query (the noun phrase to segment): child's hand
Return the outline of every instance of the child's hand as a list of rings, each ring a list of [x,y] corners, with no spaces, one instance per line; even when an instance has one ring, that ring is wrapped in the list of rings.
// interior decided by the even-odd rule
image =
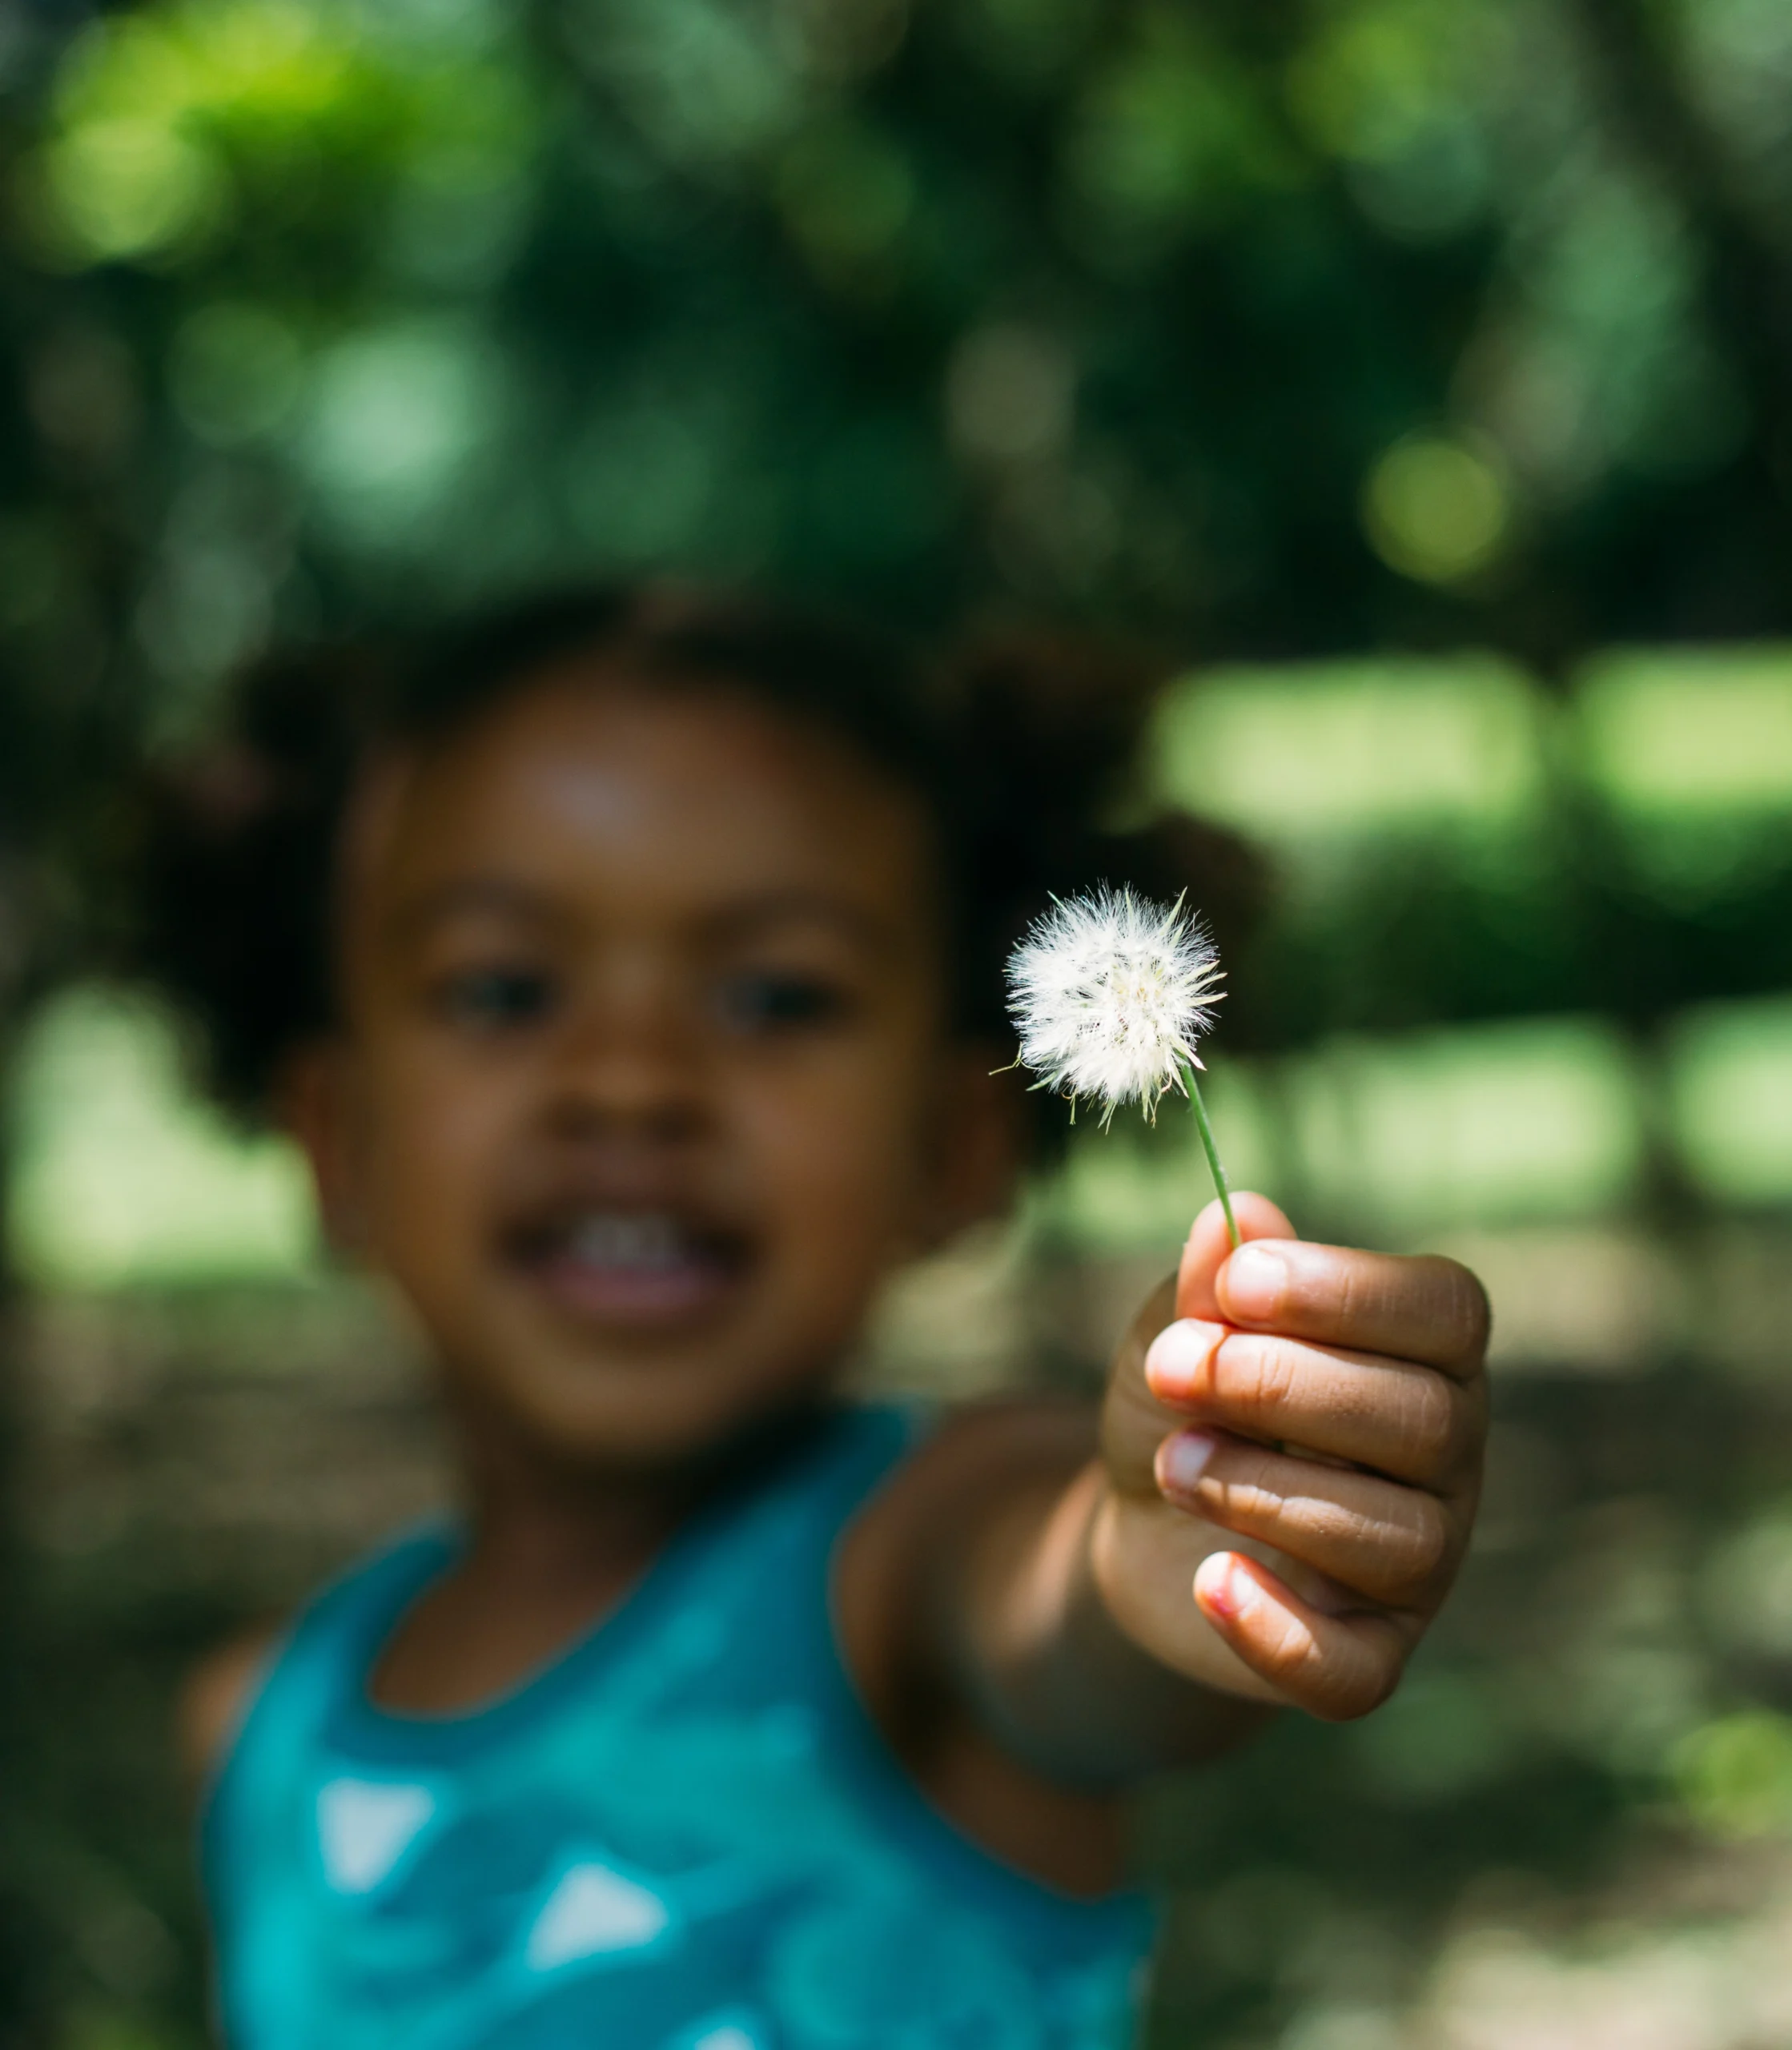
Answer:
[[[1105,1404],[1102,1443],[1110,1488],[1093,1534],[1092,1562],[1104,1602],[1127,1634],[1167,1666],[1223,1690],[1348,1719],[1384,1700],[1451,1584],[1466,1546],[1479,1487],[1486,1409],[1482,1369],[1489,1314],[1480,1284],[1458,1264],[1302,1244],[1273,1204],[1248,1195],[1234,1204],[1246,1247],[1231,1255],[1217,1204],[1195,1220],[1174,1288],[1153,1299],[1120,1349]]]

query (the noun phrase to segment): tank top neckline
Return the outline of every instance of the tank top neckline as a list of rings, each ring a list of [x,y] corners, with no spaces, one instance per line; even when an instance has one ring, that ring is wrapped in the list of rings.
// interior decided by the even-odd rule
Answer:
[[[473,1706],[437,1714],[388,1709],[372,1698],[370,1681],[380,1657],[404,1618],[454,1564],[468,1542],[464,1521],[450,1511],[432,1517],[396,1542],[386,1555],[387,1571],[368,1577],[357,1614],[340,1642],[344,1669],[329,1722],[332,1738],[364,1757],[446,1763],[510,1738],[582,1694],[603,1670],[625,1658],[646,1631],[678,1610],[682,1597],[717,1545],[733,1537],[742,1517],[778,1499],[793,1476],[801,1476],[818,1493],[831,1497],[841,1469],[856,1470],[863,1458],[868,1426],[888,1421],[890,1413],[842,1404],[823,1409],[794,1437],[769,1468],[741,1484],[722,1488],[675,1532],[617,1599],[508,1686]]]

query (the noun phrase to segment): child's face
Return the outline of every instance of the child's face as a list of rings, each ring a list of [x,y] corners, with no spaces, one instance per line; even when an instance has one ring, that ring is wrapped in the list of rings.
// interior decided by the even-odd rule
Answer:
[[[842,746],[721,689],[647,691],[588,669],[520,692],[436,752],[391,762],[372,776],[350,822],[343,885],[344,1033],[300,1072],[293,1100],[333,1227],[392,1274],[420,1314],[475,1424],[574,1462],[661,1465],[706,1450],[826,1376],[857,1334],[878,1281],[894,1262],[1001,1200],[1013,1160],[1003,1100],[985,1079],[989,1053],[949,1042],[929,842],[918,805]]]

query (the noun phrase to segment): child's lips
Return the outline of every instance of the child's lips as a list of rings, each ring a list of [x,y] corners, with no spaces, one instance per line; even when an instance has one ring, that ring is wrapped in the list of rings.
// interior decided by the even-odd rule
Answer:
[[[642,1328],[663,1328],[699,1320],[721,1308],[737,1289],[749,1260],[745,1241],[729,1234],[694,1226],[673,1212],[651,1209],[589,1210],[516,1237],[511,1248],[513,1261],[564,1310],[584,1321]]]

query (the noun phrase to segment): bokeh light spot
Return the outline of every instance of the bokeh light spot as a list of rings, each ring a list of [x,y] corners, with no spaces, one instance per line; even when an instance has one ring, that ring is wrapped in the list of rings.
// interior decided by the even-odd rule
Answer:
[[[170,128],[150,120],[127,119],[92,122],[76,127],[50,147],[45,164],[46,193],[53,211],[50,226],[77,258],[95,260],[141,256],[165,250],[210,225],[224,209],[227,189],[220,167],[208,151]]]
[[[1396,826],[1510,820],[1535,806],[1541,788],[1539,697],[1525,674],[1492,657],[1461,656],[1445,660],[1388,659],[1276,669],[1264,667],[1199,672],[1167,693],[1159,708],[1150,758],[1159,790],[1166,799],[1283,845],[1333,834],[1383,832]]]
[[[1472,577],[1497,559],[1512,522],[1509,492],[1501,472],[1490,456],[1454,439],[1418,435],[1397,442],[1383,454],[1370,472],[1363,499],[1363,522],[1372,546],[1384,562],[1400,573],[1426,583],[1449,584]]]
[[[1710,1555],[1702,1577],[1706,1602],[1722,1635],[1728,1643],[1780,1660],[1792,1654],[1792,1505],[1782,1501],[1754,1518]]]
[[[1581,734],[1591,772],[1601,792],[1622,810],[1645,819],[1669,813],[1701,813],[1719,818],[1792,807],[1792,652],[1782,645],[1736,648],[1682,648],[1666,653],[1616,650],[1588,665],[1577,697]]]
[[[1687,1018],[1675,1035],[1672,1101],[1677,1131],[1689,1172],[1702,1192],[1717,1202],[1771,1203],[1792,1198],[1792,1003],[1784,1001],[1711,1007]]]
[[[69,991],[40,1015],[25,1047],[14,1091],[16,1161],[10,1198],[20,1268],[34,1284],[54,1288],[104,1288],[174,1278],[293,1276],[311,1270],[317,1237],[307,1178],[295,1148],[281,1139],[243,1139],[214,1110],[195,1102],[185,1083],[179,1042],[169,1019],[150,1006],[89,989]]]
[[[314,392],[302,452],[314,484],[330,510],[369,541],[394,536],[448,492],[495,427],[498,407],[495,367],[477,337],[452,322],[396,324],[340,343],[323,362]]]
[[[1670,1767],[1682,1801],[1701,1825],[1714,1835],[1730,1838],[1760,1835],[1778,1829],[1792,1814],[1792,1720],[1770,1710],[1759,1709],[1723,1717],[1690,1733],[1674,1750]]]

